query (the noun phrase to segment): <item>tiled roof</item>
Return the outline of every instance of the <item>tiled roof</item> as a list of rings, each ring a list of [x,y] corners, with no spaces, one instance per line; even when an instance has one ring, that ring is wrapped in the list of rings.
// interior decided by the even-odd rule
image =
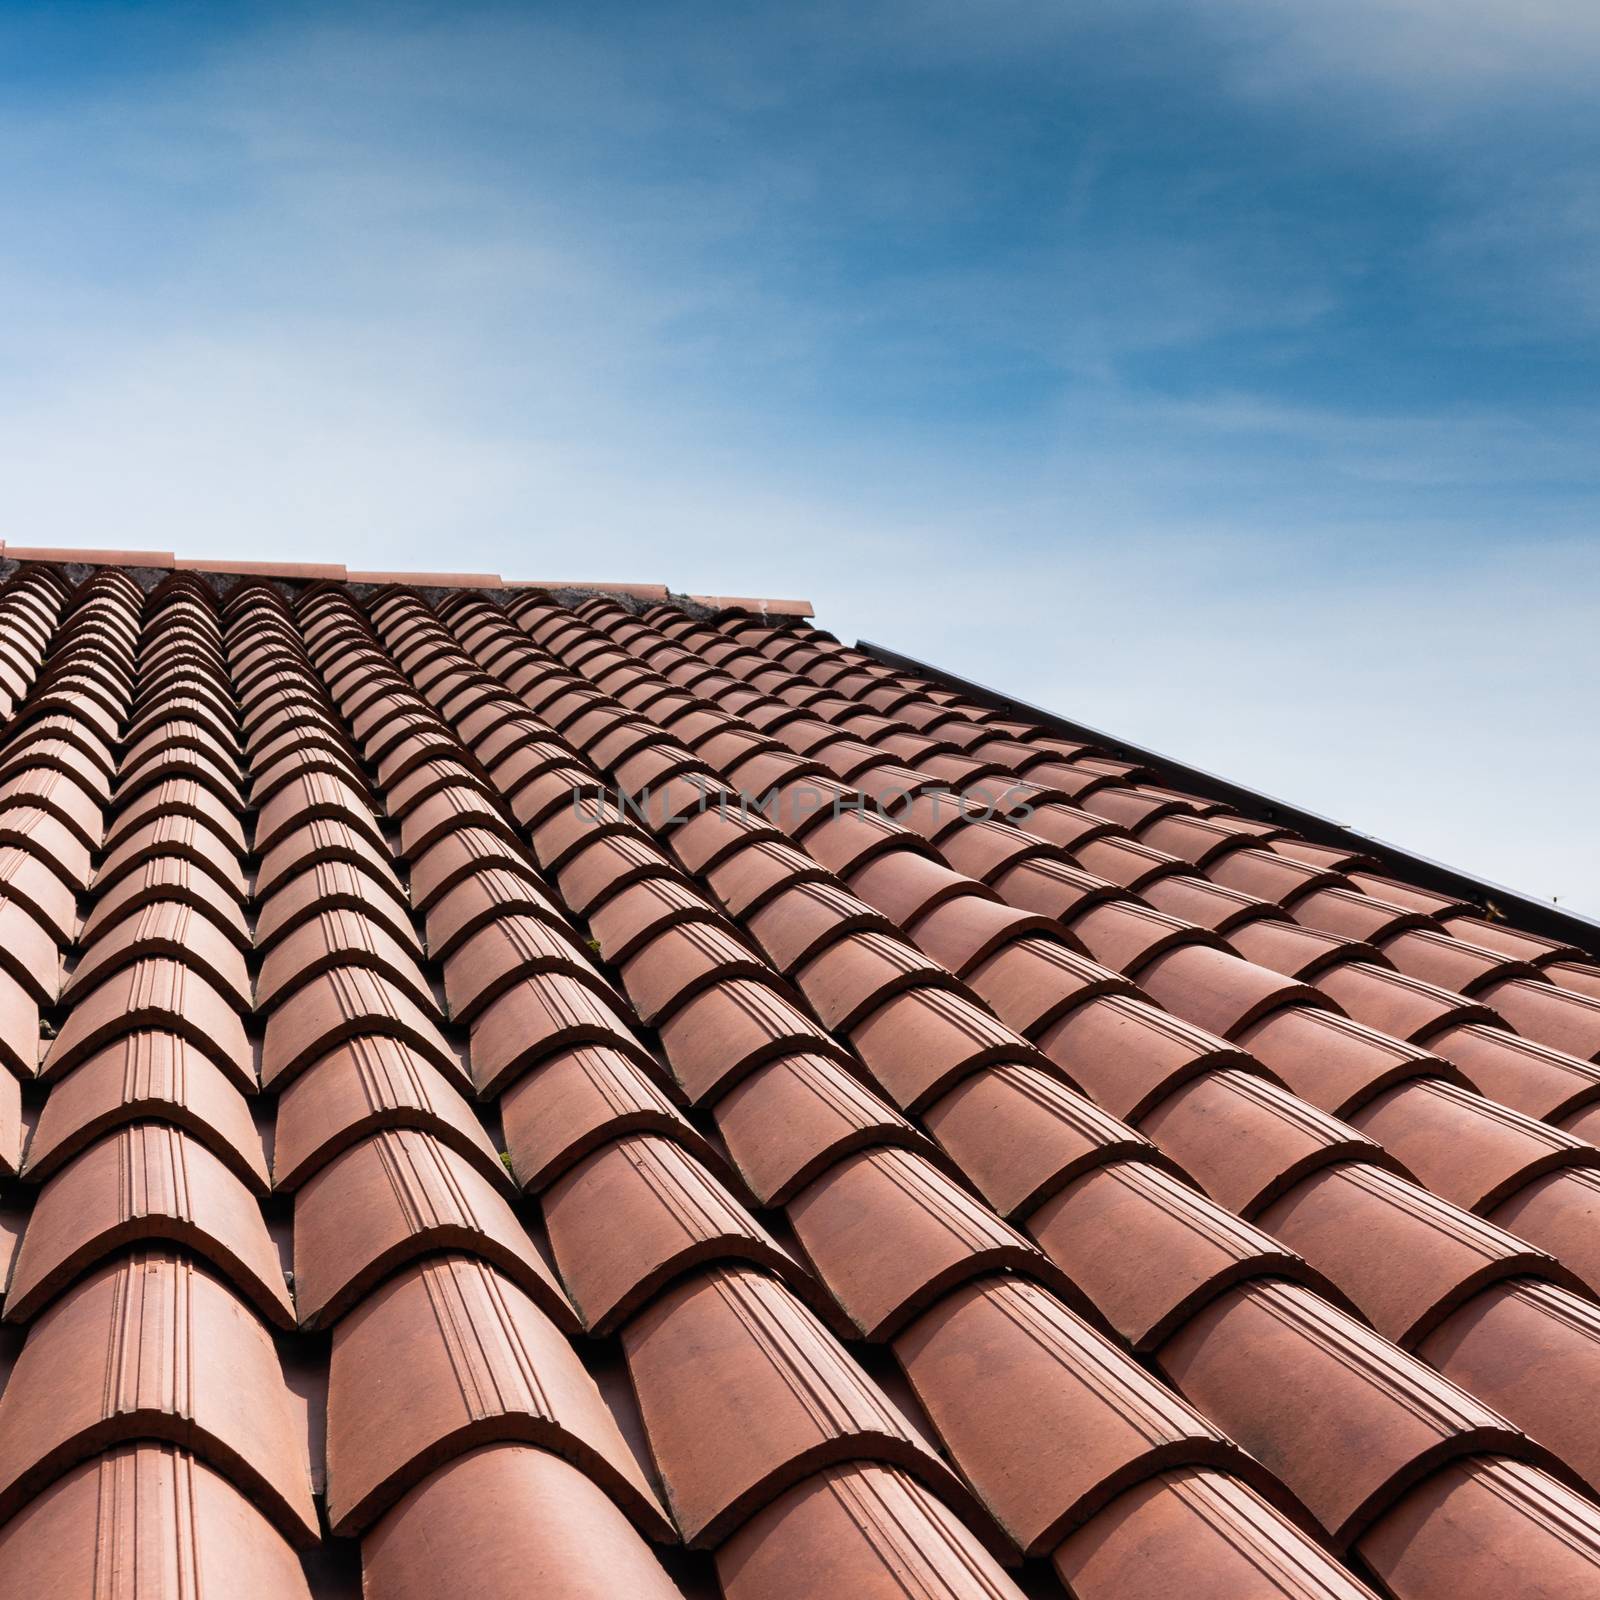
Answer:
[[[516,1597],[1192,1600],[1527,1600],[1600,1594],[1600,968],[1592,950],[1531,931],[1103,750],[886,664],[809,626],[804,604],[674,596],[648,585],[509,585],[474,574],[392,575],[10,547],[0,568],[0,1239],[8,1256],[0,1364],[0,1591],[10,1595]]]

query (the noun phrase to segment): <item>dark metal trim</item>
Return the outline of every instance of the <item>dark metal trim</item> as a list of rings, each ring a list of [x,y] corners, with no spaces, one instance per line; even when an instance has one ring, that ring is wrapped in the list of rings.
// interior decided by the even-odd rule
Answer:
[[[1261,820],[1293,826],[1310,841],[1361,850],[1379,859],[1390,876],[1473,903],[1532,933],[1573,944],[1600,959],[1600,922],[1465,872],[1274,797],[1263,794],[1054,713],[870,641],[858,640],[856,648],[883,664],[929,680],[981,703],[1070,739],[1096,743],[1120,758],[1148,762],[1176,784],[1212,799],[1224,801]]]

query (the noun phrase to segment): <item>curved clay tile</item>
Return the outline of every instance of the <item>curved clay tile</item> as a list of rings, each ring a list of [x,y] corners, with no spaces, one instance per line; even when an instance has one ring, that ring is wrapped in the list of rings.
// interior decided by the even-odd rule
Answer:
[[[1576,1597],[1593,1594],[1600,1583],[1600,1515],[1593,1503],[1534,1467],[1505,1459],[1453,1462],[1418,1485],[1361,1536],[1357,1548],[1361,1557],[1395,1593],[1409,1600],[1456,1600],[1465,1595],[1515,1596],[1519,1600],[1543,1600],[1543,1596]]]
[[[813,1051],[842,1057],[842,1053],[820,1028],[767,984],[737,978],[706,989],[673,1013],[659,1028],[662,1049],[677,1081],[692,1102],[718,1097],[758,1066],[784,1055]]]
[[[22,1164],[23,1138],[21,1092],[19,1079],[4,1064],[0,1064],[0,1174],[8,1177],[16,1175]]]
[[[994,888],[1008,904],[1064,921],[1104,903],[1120,903],[1130,898],[1122,887],[1061,860],[1046,856],[1028,858],[1002,872],[994,881]],[[1189,911],[1182,907],[1158,907],[1179,916],[1190,917]],[[1177,882],[1205,881],[1201,880],[1173,879]],[[1215,890],[1220,895],[1227,891]]]
[[[292,877],[321,861],[346,861],[383,882],[397,900],[406,899],[386,849],[344,818],[323,816],[304,821],[288,831],[277,844],[263,854],[256,882],[256,893],[264,899]]]
[[[1535,1179],[1485,1214],[1489,1220],[1555,1256],[1566,1267],[1578,1275],[1592,1293],[1600,1297],[1600,1171],[1591,1168],[1560,1170]]]
[[[1227,938],[1232,950],[1243,958],[1286,977],[1316,984],[1320,975],[1337,965],[1356,961],[1379,966],[1388,965],[1388,957],[1370,944],[1311,929],[1289,921],[1253,920],[1233,930]]]
[[[258,1005],[263,1011],[274,1009],[292,997],[311,978],[337,967],[367,967],[401,991],[425,1013],[435,1008],[434,992],[418,967],[412,951],[363,910],[324,906],[276,942],[262,958],[256,988]]]
[[[274,794],[257,815],[255,848],[263,857],[309,822],[324,819],[343,823],[382,850],[382,837],[376,825],[370,800],[350,783],[328,772],[314,772],[300,776]]]
[[[1600,1166],[1600,1148],[1545,1123],[1536,1122],[1465,1089],[1433,1079],[1417,1079],[1391,1089],[1353,1114],[1352,1123],[1389,1150],[1424,1186],[1469,1209],[1487,1211],[1537,1177],[1556,1169]]]
[[[1129,1160],[1095,1168],[1050,1198],[1025,1223],[1045,1253],[1085,1292],[1103,1317],[1138,1351],[1153,1349],[1208,1301],[1233,1284],[1261,1277],[1286,1278],[1335,1294],[1303,1260],[1274,1239],[1220,1207],[1159,1167]]]
[[[1572,1403],[1575,1396],[1591,1394],[1600,1375],[1600,1311],[1590,1299],[1553,1284],[1526,1280],[1491,1286],[1461,1308],[1416,1347],[1422,1359],[1487,1402],[1552,1451],[1592,1489],[1600,1482],[1600,1425],[1592,1406]]]
[[[1185,1465],[1216,1465],[1270,1485],[1270,1477],[1190,1407],[1045,1291],[1031,1283],[991,1277],[964,1285],[943,1298],[897,1338],[894,1349],[932,1423],[983,1501],[1026,1554],[1043,1554],[1121,1491],[1158,1470]]]
[[[796,984],[826,1027],[836,1032],[847,1033],[881,1007],[891,996],[910,989],[926,987],[954,987],[954,980],[946,970],[897,937],[874,932],[849,933],[802,966],[795,975]]]
[[[1477,907],[1445,914],[1440,919],[1450,935],[1475,946],[1497,951],[1510,957],[1542,967],[1554,962],[1571,960],[1592,961],[1592,956],[1567,943],[1513,928],[1503,923],[1486,921]]]
[[[895,995],[849,1030],[850,1041],[878,1084],[901,1109],[915,1113],[946,1092],[966,1076],[986,1066],[1041,1061],[1037,1053],[1018,1034],[956,991],[921,987]]]
[[[106,833],[101,799],[73,777],[54,769],[25,767],[14,771],[0,785],[0,808],[8,809],[14,806],[36,806],[49,812],[72,831],[84,847],[93,851],[102,847]]]
[[[1462,901],[1403,883],[1397,880],[1362,871],[1349,874],[1350,880],[1360,890],[1384,901],[1432,916],[1443,918],[1464,913],[1475,917],[1483,915],[1479,910]]]
[[[742,846],[704,875],[720,905],[731,916],[743,918],[755,912],[776,895],[807,881],[827,881],[829,875],[807,854],[780,840],[760,838]]]
[[[125,917],[146,906],[165,901],[185,904],[205,916],[245,954],[253,947],[242,903],[215,877],[180,855],[157,855],[123,875],[98,895],[79,937],[85,947]]]
[[[534,1065],[501,1092],[501,1120],[513,1174],[524,1188],[539,1191],[604,1144],[625,1134],[649,1132],[680,1142],[705,1163],[718,1160],[705,1139],[678,1111],[657,1081],[640,1068],[630,1055],[603,1045],[581,1045],[557,1052]]]
[[[846,1156],[793,1199],[786,1208],[798,1240],[826,1286],[865,1338],[890,1340],[911,1318],[951,1288],[981,1274],[1010,1271],[1041,1280],[1088,1312],[1090,1308],[1067,1278],[1029,1242],[920,1156],[899,1148],[878,1148]]]
[[[1319,1171],[1288,1192],[1258,1217],[1259,1224],[1296,1251],[1338,1286],[1382,1335],[1409,1349],[1461,1304],[1487,1286],[1515,1276],[1558,1277],[1580,1288],[1552,1259],[1496,1227],[1379,1167],[1352,1162]]]
[[[51,936],[58,945],[70,944],[76,936],[76,896],[68,885],[31,851],[15,846],[0,846],[0,895],[29,913]]]
[[[457,1152],[497,1185],[508,1184],[506,1169],[477,1116],[455,1087],[423,1057],[399,1039],[363,1033],[342,1044],[291,1079],[278,1100],[273,1160],[275,1187],[295,1189],[344,1150],[381,1129],[408,1127],[423,1131]]]
[[[1320,974],[1318,988],[1355,1020],[1400,1039],[1426,1043],[1435,1032],[1447,1027],[1476,1022],[1499,1024],[1501,1020],[1488,1005],[1394,971],[1367,963],[1351,963]]]
[[[1003,1217],[1036,1208],[1047,1197],[1098,1164],[1123,1159],[1161,1160],[1149,1141],[1069,1087],[1057,1074],[1026,1064],[1006,1064],[973,1073],[922,1112],[922,1121],[967,1177]]]
[[[1190,946],[1158,956],[1139,971],[1139,987],[1153,1000],[1176,1015],[1224,1038],[1233,1038],[1244,1028],[1283,1007],[1296,1004],[1339,1009],[1336,992],[1331,1002],[1329,995],[1225,951]]]
[[[86,937],[84,951],[63,992],[63,1000],[70,1006],[117,970],[147,958],[162,957],[179,960],[246,1012],[252,1008],[252,986],[244,955],[237,942],[208,915],[181,899],[152,899],[117,922],[101,928],[91,940]]]
[[[559,932],[570,933],[570,925],[528,870],[489,866],[466,876],[430,906],[426,921],[429,954],[435,961],[444,962],[460,945],[487,924],[503,916],[518,915],[540,919]]]
[[[808,1600],[820,1592],[864,1600],[1022,1600],[1022,1595],[995,1559],[951,1511],[911,1477],[894,1468],[863,1462],[827,1468],[787,1491],[744,1524],[716,1552],[717,1573],[727,1600]]]
[[[714,985],[741,978],[764,981],[778,988],[782,980],[739,939],[718,923],[694,922],[670,926],[642,947],[623,967],[622,980],[629,999],[643,1023],[659,1027],[687,1002]]]
[[[176,1445],[143,1441],[119,1446],[70,1470],[30,1500],[0,1531],[0,1567],[10,1591],[19,1595],[225,1595],[247,1600],[312,1600],[299,1557],[267,1518],[225,1476]]]
[[[506,1443],[476,1450],[437,1469],[393,1508],[362,1541],[364,1591],[387,1600],[430,1600],[457,1591],[469,1573],[474,1600],[528,1600],[531,1585],[579,1600],[626,1596],[631,1600],[682,1600],[682,1596],[618,1506],[582,1471],[547,1450]]]
[[[898,939],[900,931],[874,908],[835,882],[810,880],[783,889],[754,912],[745,914],[745,926],[778,971],[788,974],[821,954],[825,949],[853,931],[876,931]]]
[[[360,912],[414,958],[421,956],[421,944],[411,921],[409,907],[389,877],[376,877],[351,860],[320,860],[281,879],[260,904],[256,924],[256,948],[266,957],[276,942],[327,911]]]
[[[188,813],[170,812],[145,822],[111,848],[102,861],[95,880],[95,888],[100,895],[126,875],[144,869],[152,859],[167,856],[181,857],[212,876],[223,891],[242,904],[250,893],[242,870],[239,852],[209,824]]]
[[[691,921],[721,923],[722,919],[697,890],[676,878],[658,877],[641,881],[619,891],[593,914],[588,925],[604,960],[614,966],[625,964],[666,929]]]
[[[1297,861],[1265,849],[1241,849],[1222,856],[1204,869],[1207,876],[1223,886],[1237,889],[1291,909],[1301,897],[1322,888],[1347,888],[1352,880],[1340,873],[1312,863]]]
[[[1482,997],[1514,1031],[1582,1059],[1600,1062],[1600,998],[1545,982],[1518,979],[1495,983],[1482,991]]]
[[[464,827],[447,834],[419,856],[411,859],[409,873],[412,903],[416,910],[426,913],[438,899],[468,876],[487,867],[500,867],[525,873],[530,870],[525,853],[502,833],[474,827]]]
[[[655,877],[677,877],[677,868],[649,842],[628,834],[602,835],[578,852],[553,876],[564,904],[575,916],[592,916],[609,898],[630,885]]]
[[[1412,928],[1437,929],[1438,925],[1422,913],[1347,888],[1325,887],[1296,898],[1289,914],[1302,926],[1347,938],[1379,944],[1400,933]]]
[[[433,1018],[386,976],[365,967],[349,965],[330,968],[296,990],[291,1004],[278,1007],[267,1019],[261,1053],[263,1085],[283,1085],[298,1072],[359,1034],[376,1034],[399,1039],[439,1068],[455,1086],[468,1093],[472,1089],[453,1050],[442,1036]]]
[[[124,1034],[148,1028],[177,1032],[192,1042],[248,1092],[255,1091],[253,1054],[237,1009],[205,977],[182,961],[161,957],[147,957],[116,971],[76,1001],[46,1054],[40,1072],[47,1077],[58,1076]]]
[[[561,973],[545,973],[520,980],[490,1003],[472,1023],[470,1050],[472,1074],[480,1096],[494,1095],[517,1074],[558,1050],[582,1044],[598,1044],[621,1050],[646,1067],[655,1065],[638,1041],[631,1024],[616,1010],[602,1002],[592,987]]]
[[[56,875],[78,892],[86,890],[93,874],[91,852],[76,834],[51,812],[37,806],[13,805],[0,811],[0,846],[13,846],[29,850],[45,862]]]
[[[761,1203],[770,1207],[785,1203],[823,1171],[852,1151],[878,1146],[901,1146],[941,1160],[935,1149],[914,1127],[831,1058],[808,1053],[784,1056],[755,1069],[715,1102],[713,1112],[720,1134],[744,1180]]]
[[[445,991],[452,1017],[464,1025],[520,979],[543,973],[558,973],[592,989],[603,1002],[620,1007],[621,998],[569,935],[557,932],[546,919],[510,913],[489,922],[465,939],[443,962]]]
[[[1573,992],[1592,999],[1600,1000],[1600,966],[1586,957],[1580,961],[1557,961],[1549,963],[1542,969],[1547,978],[1561,989]]]
[[[972,988],[1011,1028],[1031,1038],[1074,1009],[1094,999],[1122,995],[1138,998],[1140,992],[1131,981],[1059,942],[1029,935],[1006,946],[966,975]],[[1191,953],[1187,950],[1175,952],[1179,956]]]
[[[1071,930],[1091,957],[1102,965],[1134,978],[1143,966],[1165,952],[1188,945],[1225,948],[1216,935],[1185,920],[1131,899],[1102,900],[1069,915]]]
[[[714,1548],[761,1507],[823,1467],[854,1460],[887,1462],[913,1474],[968,1521],[984,1526],[967,1492],[818,1321],[778,1281],[744,1268],[712,1268],[673,1287],[625,1325],[621,1337],[651,1447],[676,1521],[691,1548]],[[720,1354],[714,1363],[700,1357],[711,1348]]]
[[[544,1217],[556,1263],[569,1293],[592,1334],[610,1333],[669,1282],[709,1261],[737,1260],[765,1267],[806,1295],[812,1291],[807,1275],[710,1173],[678,1144],[650,1134],[633,1134],[611,1142],[564,1173],[542,1195]]]
[[[206,1147],[171,1125],[146,1121],[117,1130],[84,1151],[48,1180],[39,1194],[15,1259],[5,1306],[6,1321],[28,1320],[95,1262],[131,1244],[157,1240],[191,1250],[210,1262],[268,1322],[289,1329],[296,1321],[279,1258],[253,1195]]]
[[[1456,1068],[1419,1046],[1410,1045],[1330,1011],[1294,1006],[1275,1012],[1240,1032],[1237,1042],[1297,1095],[1333,1115],[1349,1118],[1362,1106],[1396,1085],[1419,1077],[1457,1079]]]
[[[1321,1547],[1241,1480],[1206,1469],[1182,1468],[1162,1473],[1123,1493],[1056,1549],[1051,1560],[1076,1600],[1121,1600],[1130,1595],[1181,1595],[1187,1600],[1377,1600],[1372,1591],[1326,1553]]]
[[[334,1333],[328,1392],[328,1507],[333,1531],[344,1536],[361,1534],[405,1492],[446,1461],[486,1444],[511,1440],[540,1446],[568,1459],[607,1492],[647,1538],[670,1541],[676,1536],[608,1408],[567,1340],[530,1299],[483,1262],[450,1255],[413,1266],[375,1291],[340,1322]]]
[[[1358,1537],[1411,1487],[1447,1461],[1475,1455],[1504,1454],[1542,1460],[1542,1453],[1504,1419],[1327,1302],[1297,1285],[1265,1281],[1234,1288],[1213,1300],[1159,1350],[1155,1358],[1173,1383],[1244,1448],[1276,1471],[1339,1547]]]
[[[1466,937],[1425,929],[1409,929],[1383,940],[1382,953],[1398,971],[1440,987],[1469,995],[1498,979],[1529,977],[1538,980],[1539,968],[1500,952],[1465,942]]]
[[[289,1394],[269,1332],[230,1290],[194,1265],[165,1251],[139,1251],[99,1270],[73,1288],[33,1323],[0,1402],[0,1519],[8,1518],[73,1465],[124,1442],[156,1438],[180,1445],[212,1465],[265,1513],[282,1534],[299,1547],[317,1542],[320,1530],[312,1498],[304,1421]]]
[[[1138,1128],[1207,1193],[1231,1210],[1247,1217],[1267,1205],[1308,1174],[1340,1160],[1392,1162],[1380,1144],[1353,1127],[1331,1117],[1254,1073],[1222,1068],[1188,1080],[1139,1119]]]
[[[577,1318],[501,1191],[452,1150],[425,1133],[406,1129],[382,1131],[351,1148],[312,1176],[296,1196],[294,1224],[295,1295],[304,1327],[329,1326],[393,1270],[414,1258],[446,1249],[484,1257],[517,1283],[564,1331],[577,1332]]]
[[[0,968],[40,1006],[53,1006],[59,997],[62,980],[62,960],[60,947],[52,930],[22,900],[4,897],[4,887],[0,885]]]
[[[149,1030],[124,1035],[54,1083],[41,1110],[28,1146],[26,1171],[31,1180],[43,1180],[115,1126],[132,1121],[172,1122],[201,1142],[253,1191],[262,1194],[270,1187],[261,1141],[247,1101],[235,1082],[188,1040],[169,1032]]]

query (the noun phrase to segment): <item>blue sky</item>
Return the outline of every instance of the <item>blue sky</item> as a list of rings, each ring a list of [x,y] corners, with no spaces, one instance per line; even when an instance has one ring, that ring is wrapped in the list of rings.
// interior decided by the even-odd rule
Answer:
[[[168,547],[185,554],[495,570],[509,577],[649,579],[692,591],[806,596],[840,636],[874,638],[1536,894],[1600,914],[1593,697],[1600,524],[1600,10],[1576,0],[985,0],[858,0],[853,5],[29,5],[0,5],[0,535],[17,542]]]

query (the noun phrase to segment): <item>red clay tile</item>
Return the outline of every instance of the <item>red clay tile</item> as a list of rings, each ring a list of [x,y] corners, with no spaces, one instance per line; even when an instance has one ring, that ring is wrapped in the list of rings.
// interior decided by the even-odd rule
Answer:
[[[505,1167],[470,1106],[438,1069],[399,1039],[363,1033],[341,1045],[294,1077],[279,1095],[273,1158],[275,1186],[281,1190],[296,1188],[348,1147],[384,1128],[415,1128],[445,1144],[500,1186],[506,1183]]]
[[[1520,1275],[1551,1276],[1557,1273],[1553,1260],[1479,1218],[1370,1163],[1345,1163],[1311,1175],[1258,1216],[1259,1224],[1296,1251],[1338,1285],[1380,1333],[1409,1349],[1483,1287]],[[1470,1383],[1470,1392],[1492,1399]]]
[[[252,1007],[252,987],[244,956],[236,941],[214,919],[182,900],[154,899],[114,924],[98,930],[92,942],[86,940],[84,952],[65,987],[62,998],[70,1005],[117,971],[146,958],[161,957],[176,959],[247,1013]]]
[[[904,1600],[908,1595],[940,1600],[1022,1600],[1021,1594],[994,1558],[961,1522],[917,1481],[897,1469],[865,1462],[828,1468],[803,1481],[756,1514],[716,1550],[717,1573],[727,1600],[808,1600],[818,1593],[853,1596],[853,1600]]]
[[[303,1326],[330,1326],[398,1266],[444,1249],[483,1257],[513,1280],[565,1331],[576,1332],[577,1322],[568,1303],[501,1192],[453,1150],[427,1134],[408,1129],[383,1131],[349,1149],[315,1174],[297,1195],[294,1221],[296,1299]]]
[[[1481,997],[1515,1032],[1584,1060],[1600,1062],[1600,999],[1558,987],[1551,983],[1516,979],[1494,983],[1481,991]]]
[[[1338,873],[1306,863],[1298,862],[1264,849],[1235,850],[1206,867],[1206,875],[1218,883],[1291,908],[1303,897],[1318,889],[1347,887],[1347,880]]]
[[[226,1287],[190,1263],[160,1250],[150,1249],[101,1268],[73,1288],[35,1321],[0,1402],[0,1519],[12,1516],[49,1482],[102,1450],[144,1438],[176,1443],[211,1464],[262,1510],[282,1535],[302,1547],[319,1538],[304,1436],[267,1329]]]
[[[375,877],[358,863],[347,860],[322,860],[279,880],[260,905],[255,925],[256,947],[266,957],[276,942],[327,912],[358,912],[414,957],[422,952],[407,906],[391,877]]]
[[[1494,1285],[1467,1303],[1420,1345],[1418,1353],[1435,1368],[1492,1405],[1561,1458],[1592,1490],[1600,1480],[1600,1432],[1592,1407],[1573,1403],[1574,1397],[1592,1392],[1600,1359],[1600,1315],[1592,1301],[1553,1284],[1526,1280]]]
[[[1341,1548],[1359,1536],[1409,1489],[1448,1461],[1488,1454],[1539,1455],[1505,1420],[1303,1287],[1262,1280],[1230,1289],[1203,1308],[1156,1353],[1160,1366],[1179,1389],[1245,1449],[1280,1476]]]
[[[1201,1467],[1166,1471],[1124,1492],[1053,1552],[1054,1567],[1077,1600],[1120,1600],[1134,1595],[1189,1600],[1374,1600],[1373,1593],[1243,1481]]]
[[[146,1027],[181,1033],[249,1092],[256,1086],[251,1051],[238,1011],[213,985],[184,961],[150,956],[118,970],[78,999],[46,1054],[41,1070],[45,1076],[55,1078],[123,1035]]]
[[[1008,1218],[1036,1207],[1051,1194],[1096,1165],[1120,1159],[1161,1159],[1148,1141],[1074,1091],[1055,1074],[1024,1063],[985,1068],[965,1078],[922,1111],[922,1121],[999,1214]]]
[[[1600,1165],[1600,1150],[1560,1130],[1525,1117],[1462,1088],[1434,1079],[1419,1079],[1396,1086],[1352,1114],[1351,1122],[1383,1145],[1427,1187],[1469,1209],[1487,1211],[1537,1177],[1556,1169]]]
[[[1188,1021],[1222,1037],[1231,1038],[1265,1016],[1288,1005],[1329,1006],[1329,995],[1223,951],[1187,946],[1158,956],[1139,972],[1139,986],[1153,1001]],[[1337,992],[1332,992],[1336,1010]]]
[[[578,982],[563,973],[547,973],[521,979],[491,1002],[474,1020],[471,1031],[470,1064],[476,1091],[485,1097],[499,1092],[519,1074],[556,1051],[579,1045],[596,1044],[624,1051],[648,1070],[655,1064],[637,1040],[632,1024],[621,1012],[604,1003],[590,984]]]
[[[603,1002],[618,1006],[621,998],[569,936],[555,930],[548,920],[509,912],[486,923],[460,943],[443,963],[445,990],[452,1017],[459,1023],[469,1023],[500,995],[521,980],[541,974],[557,974],[592,989]]]
[[[175,1034],[151,1031],[127,1034],[54,1083],[29,1142],[26,1170],[30,1179],[43,1180],[105,1133],[128,1121],[155,1120],[173,1123],[198,1139],[252,1190],[265,1192],[268,1178],[260,1140],[247,1104],[236,1083],[191,1043]]]
[[[567,1341],[533,1301],[484,1262],[448,1254],[406,1269],[363,1301],[335,1329],[329,1379],[328,1508],[335,1534],[362,1534],[407,1491],[445,1463],[487,1444],[515,1441],[542,1447],[568,1460],[598,1484],[648,1538],[670,1541],[672,1529],[604,1403]]]
[[[1432,1035],[1429,1047],[1457,1068],[1470,1086],[1482,1094],[1530,1117],[1563,1123],[1576,1109],[1600,1099],[1600,1067],[1498,1028],[1469,1023]]]
[[[1040,1034],[1068,1012],[1095,999],[1119,995],[1138,996],[1139,990],[1126,978],[1055,941],[1026,935],[988,958],[965,976],[972,989],[1014,1030],[1030,1038]]]
[[[691,1548],[715,1547],[764,1505],[820,1469],[846,1461],[879,1461],[909,1471],[968,1521],[983,1526],[968,1495],[897,1410],[785,1287],[748,1269],[714,1267],[669,1290],[624,1327],[622,1337],[630,1372],[673,1516]],[[720,1351],[715,1364],[697,1358],[706,1348]]]
[[[1212,1197],[1243,1216],[1253,1215],[1309,1174],[1338,1161],[1388,1161],[1383,1149],[1357,1129],[1324,1113],[1262,1077],[1226,1067],[1189,1079],[1137,1120],[1137,1127]]]
[[[98,1261],[134,1243],[158,1240],[196,1253],[213,1266],[266,1320],[286,1329],[295,1326],[295,1316],[278,1257],[251,1192],[205,1146],[174,1126],[146,1121],[112,1132],[57,1171],[41,1190],[15,1261],[4,1310],[8,1321],[28,1320]]]
[[[1358,1543],[1359,1554],[1401,1600],[1459,1600],[1463,1596],[1515,1594],[1579,1599],[1600,1585],[1600,1514],[1592,1503],[1533,1466],[1506,1460],[1469,1460],[1451,1463],[1415,1487],[1365,1533]]]
[[[890,1340],[906,1323],[956,1284],[999,1271],[1016,1272],[1042,1281],[1086,1311],[1087,1304],[1065,1277],[1022,1236],[977,1203],[919,1154],[898,1148],[877,1148],[846,1156],[795,1197],[786,1208],[795,1233],[825,1285],[863,1335],[871,1340]]]
[[[719,1132],[745,1182],[762,1205],[783,1205],[824,1170],[855,1150],[896,1145],[929,1154],[933,1149],[911,1125],[828,1056],[795,1053],[757,1067],[717,1100],[713,1110]]]
[[[1455,1079],[1455,1069],[1429,1052],[1384,1035],[1334,1012],[1292,1006],[1274,1013],[1241,1031],[1237,1041],[1299,1097],[1336,1116],[1351,1117],[1357,1109],[1396,1084],[1418,1077]]]
[[[1197,1413],[1040,1287],[1020,1281],[992,1278],[961,1285],[915,1322],[894,1342],[897,1355],[944,1443],[996,1518],[1026,1554],[1043,1554],[1127,1487],[1157,1471],[1185,1465],[1216,1465],[1266,1481],[1266,1476]]]
[[[1350,880],[1360,890],[1386,902],[1436,917],[1453,913],[1469,912],[1476,915],[1464,902],[1406,884],[1394,879],[1361,871],[1350,873]]]
[[[193,1584],[192,1593],[236,1595],[242,1600],[312,1600],[298,1556],[271,1523],[227,1477],[175,1445],[144,1441],[118,1447],[75,1467],[37,1495],[0,1530],[0,1565],[14,1594],[87,1595],[105,1591],[106,1583],[148,1584],[153,1592],[178,1593],[182,1584]]]
[[[659,1028],[662,1048],[673,1075],[692,1103],[723,1095],[747,1073],[780,1056],[806,1052],[841,1053],[825,1033],[767,984],[736,979],[707,988],[675,1011]]]
[[[1180,1084],[1215,1067],[1253,1064],[1249,1057],[1220,1038],[1137,999],[1115,994],[1088,1001],[1039,1034],[1038,1048],[1112,1115],[1135,1121]]]
[[[1253,1278],[1288,1278],[1327,1291],[1326,1281],[1293,1252],[1152,1163],[1131,1160],[1097,1166],[1049,1198],[1027,1218],[1026,1227],[1047,1254],[1087,1293],[1103,1317],[1138,1351],[1152,1350],[1208,1301],[1232,1285]]]
[[[1323,972],[1341,963],[1358,961],[1382,966],[1388,964],[1388,957],[1369,944],[1284,921],[1272,921],[1257,919],[1236,928],[1228,935],[1228,943],[1236,953],[1260,966],[1301,981],[1316,983]]]

